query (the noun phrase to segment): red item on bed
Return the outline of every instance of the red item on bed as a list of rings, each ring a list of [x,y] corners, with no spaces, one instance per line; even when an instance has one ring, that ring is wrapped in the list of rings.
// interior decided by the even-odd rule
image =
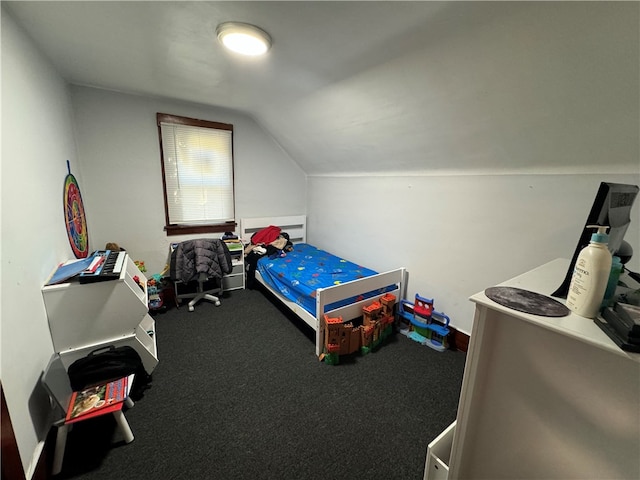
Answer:
[[[251,238],[251,243],[255,245],[264,244],[269,244],[277,239],[281,232],[281,228],[276,226],[271,225],[255,233]]]

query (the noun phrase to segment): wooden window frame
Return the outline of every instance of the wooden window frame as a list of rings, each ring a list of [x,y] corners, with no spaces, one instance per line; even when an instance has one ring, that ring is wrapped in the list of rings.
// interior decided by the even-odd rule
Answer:
[[[164,153],[163,149],[161,123],[168,123],[230,131],[232,140],[231,143],[231,155],[233,191],[233,201],[235,205],[234,151],[233,142],[233,125],[224,123],[203,120],[163,113],[157,113],[156,117],[160,147],[160,157],[162,176],[164,206],[165,212],[165,225],[164,229],[167,233],[167,236],[189,234],[220,233],[230,231],[234,231],[237,226],[237,222],[235,220],[222,223],[200,224],[170,224],[164,161]]]

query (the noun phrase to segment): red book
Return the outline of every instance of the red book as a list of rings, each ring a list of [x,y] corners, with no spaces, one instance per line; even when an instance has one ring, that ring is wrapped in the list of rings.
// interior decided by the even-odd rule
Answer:
[[[119,410],[122,408],[128,392],[128,378],[126,377],[117,380],[84,389],[83,391],[73,392],[66,414],[65,423],[71,423],[83,420]]]

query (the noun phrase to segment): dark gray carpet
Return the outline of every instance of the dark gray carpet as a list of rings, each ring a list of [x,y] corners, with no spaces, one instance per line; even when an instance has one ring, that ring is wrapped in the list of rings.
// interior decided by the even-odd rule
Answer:
[[[129,445],[108,443],[114,427],[111,415],[78,423],[70,434],[61,478],[108,480],[163,479],[323,479],[422,479],[427,444],[455,419],[465,358],[465,353],[450,351],[439,353],[398,334],[390,337],[380,349],[365,356],[356,355],[333,367],[316,360],[312,334],[305,325],[289,316],[262,291],[246,290],[227,293],[219,308],[207,302],[199,303],[191,314],[184,306],[155,316],[159,363],[153,374],[152,386],[126,415],[136,439]]]

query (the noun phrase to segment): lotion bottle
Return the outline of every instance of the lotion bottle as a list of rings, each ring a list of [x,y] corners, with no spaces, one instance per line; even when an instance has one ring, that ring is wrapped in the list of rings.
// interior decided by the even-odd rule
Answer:
[[[612,256],[607,247],[608,239],[606,232],[607,226],[591,225],[586,228],[598,228],[597,232],[592,235],[589,245],[582,249],[577,258],[567,297],[566,306],[578,315],[588,318],[594,318],[601,307],[611,270],[612,262]]]

